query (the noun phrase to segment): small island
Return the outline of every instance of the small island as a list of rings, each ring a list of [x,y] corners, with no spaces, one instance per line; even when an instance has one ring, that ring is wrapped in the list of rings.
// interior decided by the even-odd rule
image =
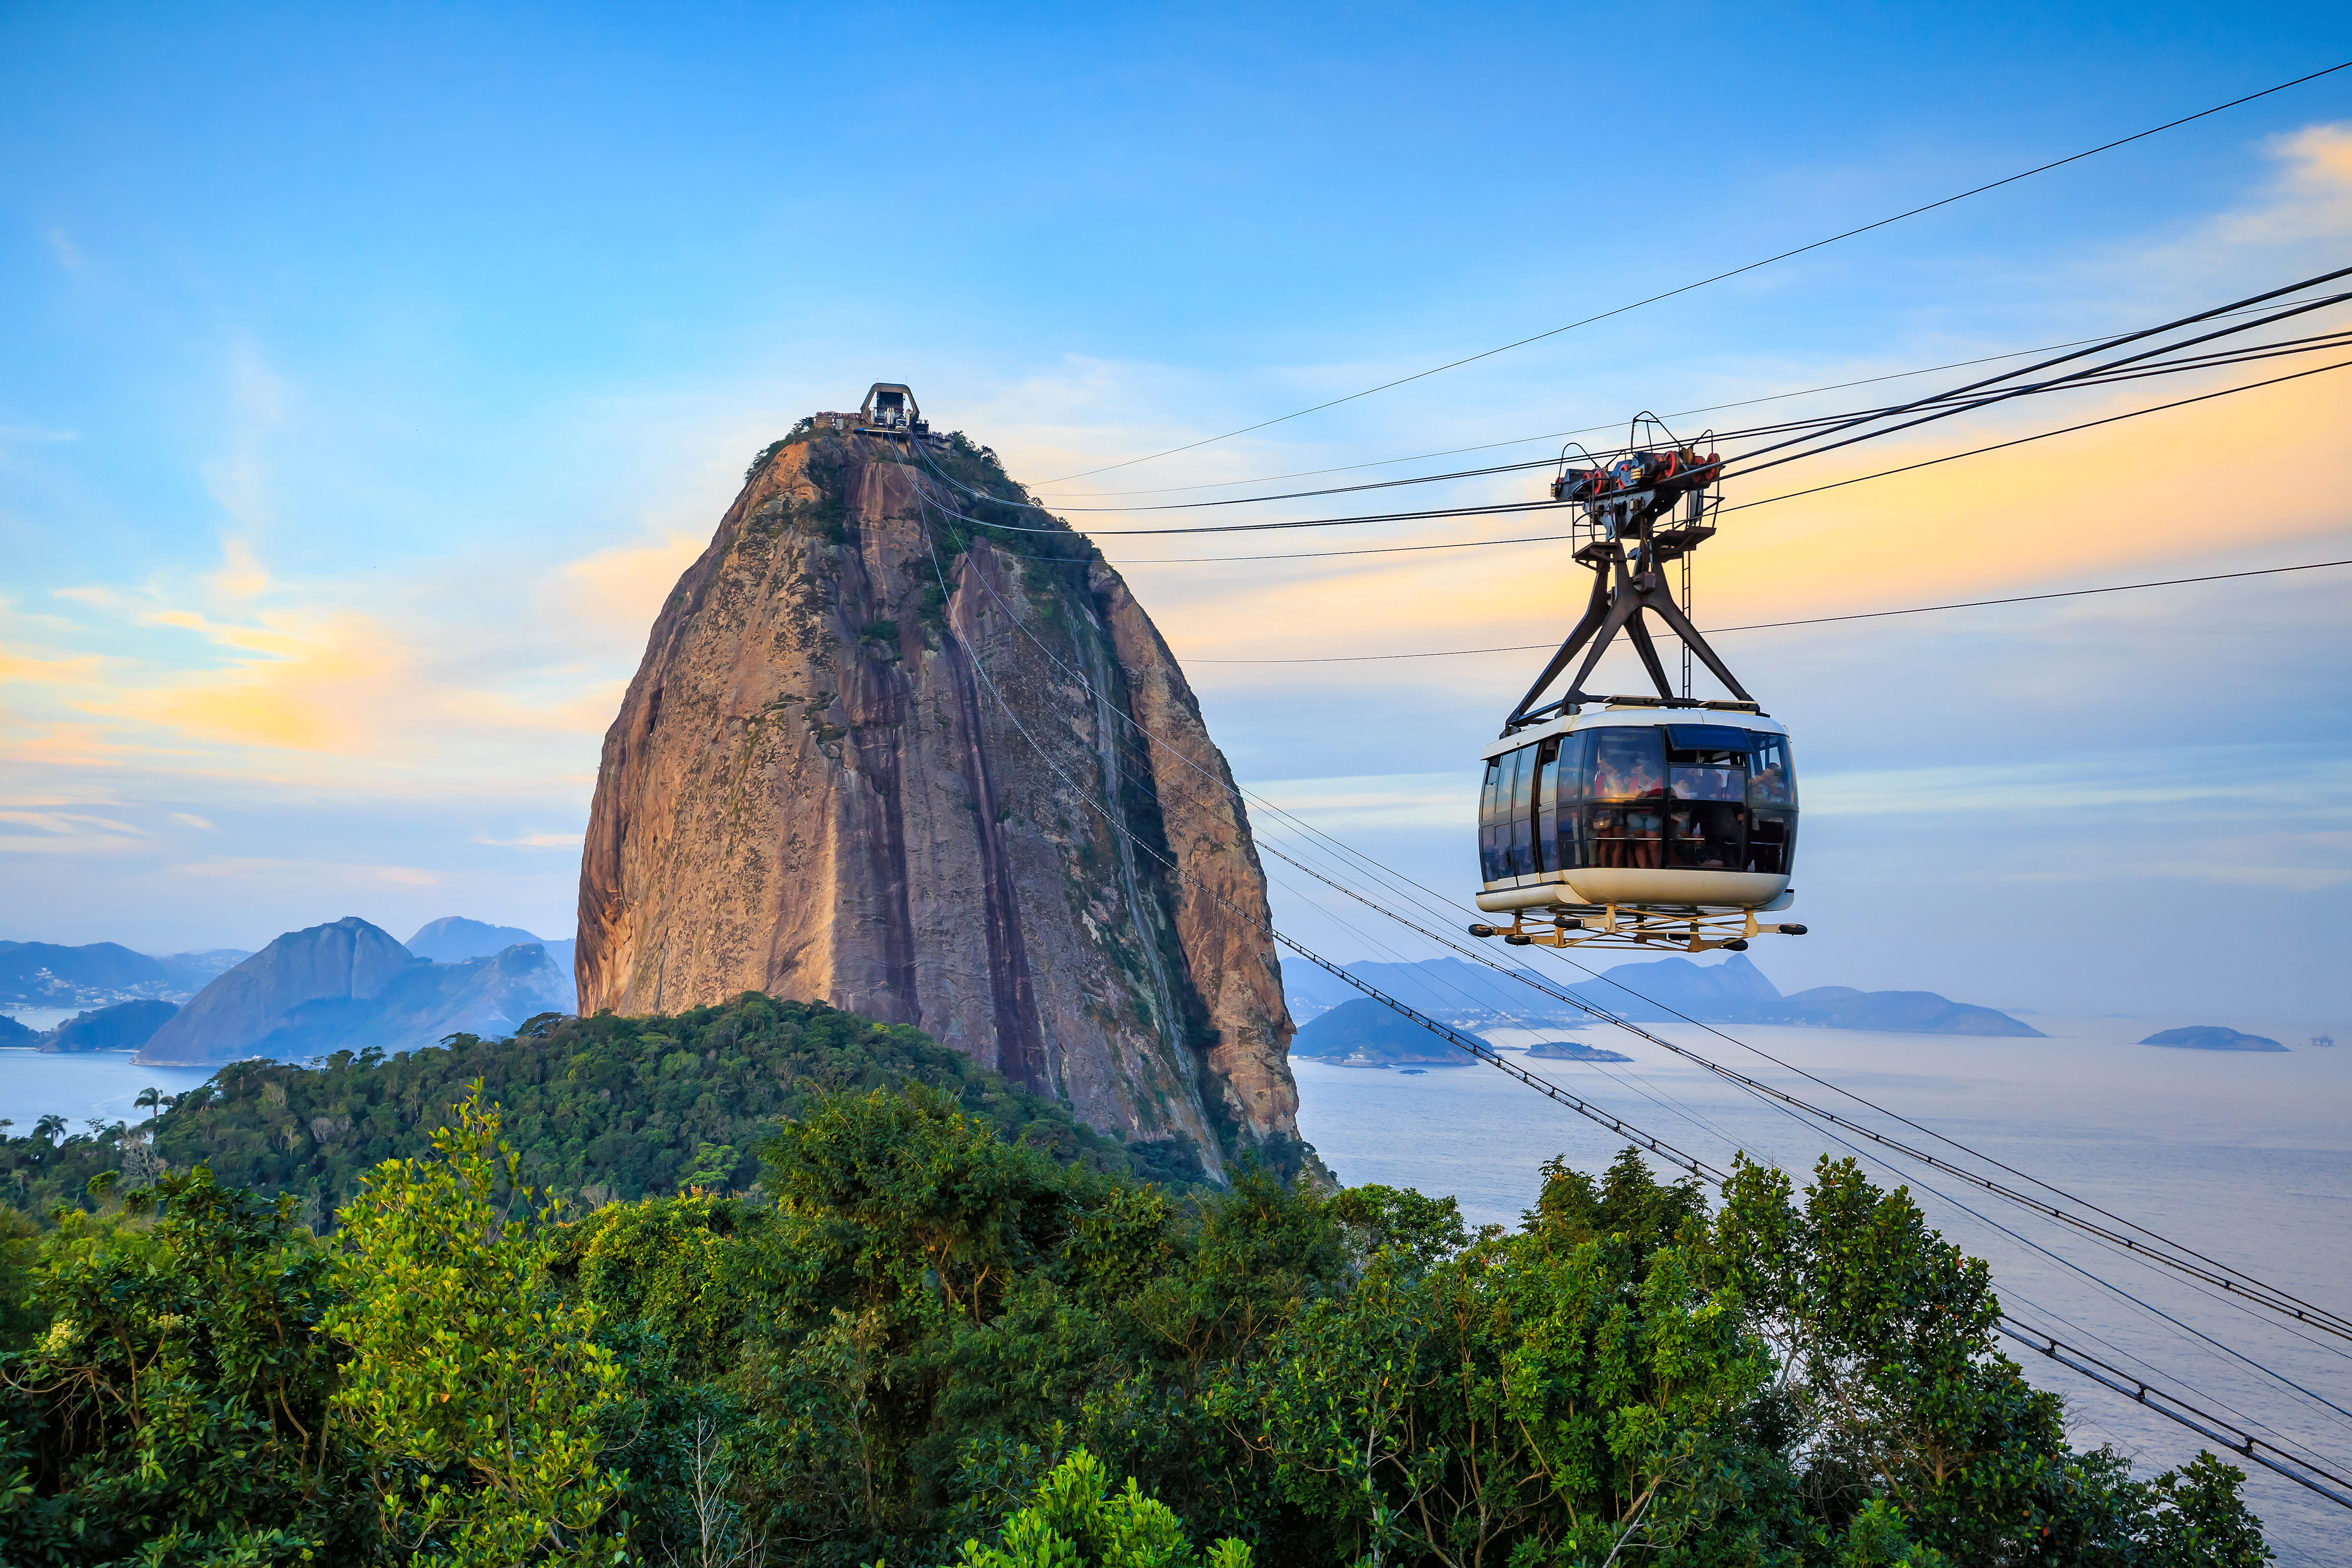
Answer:
[[[1591,1062],[1617,1063],[1631,1062],[1633,1058],[1619,1052],[1569,1040],[1549,1040],[1537,1043],[1528,1047],[1527,1054],[1532,1058]]]
[[[2219,1026],[2194,1026],[2162,1031],[2138,1042],[2144,1045],[2210,1051],[2285,1052],[2288,1048],[2274,1039],[2244,1033]]]

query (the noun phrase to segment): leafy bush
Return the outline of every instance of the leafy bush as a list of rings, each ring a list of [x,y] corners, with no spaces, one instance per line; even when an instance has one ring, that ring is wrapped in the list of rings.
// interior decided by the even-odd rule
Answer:
[[[984,1546],[976,1539],[966,1541],[957,1561],[958,1568],[1253,1568],[1249,1545],[1233,1537],[1219,1541],[1203,1558],[1195,1554],[1174,1511],[1141,1492],[1132,1477],[1116,1492],[1101,1463],[1081,1447],[1045,1477],[1029,1503],[1004,1521],[999,1545]]]
[[[611,1561],[614,1543],[601,1534],[622,1480],[600,1466],[594,1426],[622,1379],[613,1353],[593,1339],[593,1308],[553,1295],[548,1268],[556,1242],[548,1209],[533,1210],[493,1112],[472,1098],[433,1140],[433,1154],[373,1170],[331,1246],[294,1224],[293,1203],[221,1187],[201,1166],[92,1214],[70,1210],[44,1239],[33,1297],[46,1328],[0,1348],[0,1560],[14,1564],[362,1563],[477,1565]]]

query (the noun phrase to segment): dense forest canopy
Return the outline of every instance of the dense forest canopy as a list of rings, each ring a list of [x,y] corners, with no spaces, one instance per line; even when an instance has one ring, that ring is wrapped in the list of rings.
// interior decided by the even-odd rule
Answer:
[[[0,1122],[0,1200],[43,1222],[58,1205],[87,1205],[87,1182],[101,1171],[124,1170],[136,1185],[152,1173],[206,1164],[221,1184],[294,1196],[305,1225],[323,1230],[354,1193],[358,1177],[383,1160],[419,1153],[476,1079],[500,1106],[527,1182],[576,1208],[699,1187],[722,1193],[751,1188],[760,1178],[757,1145],[777,1118],[796,1113],[813,1093],[920,1084],[937,1088],[1010,1137],[1097,1169],[1181,1185],[1202,1179],[1197,1152],[1184,1141],[1120,1144],[1079,1124],[1058,1104],[1028,1093],[912,1027],[880,1024],[815,1003],[785,1002],[750,992],[728,1005],[649,1017],[540,1016],[508,1040],[453,1035],[439,1047],[396,1055],[338,1052],[308,1068],[255,1060],[231,1065],[189,1093],[160,1100],[152,1122],[69,1129],[58,1118],[12,1137]]]
[[[521,1142],[486,1074],[414,1148],[354,1175],[327,1235],[301,1220],[317,1170],[263,1196],[205,1168],[100,1172],[44,1231],[19,1214],[0,1222],[0,1556],[10,1563],[218,1563],[961,1564],[1472,1565],[2246,1564],[2268,1559],[2232,1470],[2210,1458],[2141,1480],[2116,1453],[2069,1447],[2059,1406],[1993,1349],[1990,1277],[1849,1163],[1820,1164],[1801,1192],[1781,1173],[1744,1163],[1718,1193],[1658,1182],[1632,1150],[1597,1179],[1554,1162],[1520,1226],[1467,1229],[1451,1200],[1243,1166],[1226,1189],[1137,1180],[1129,1152],[1072,1134],[986,1084],[883,1065],[875,1027],[838,1014],[795,1015],[803,1068],[721,1196],[680,1164],[639,1166],[638,1195],[591,1205],[542,1190],[591,1171],[557,1119]],[[682,1054],[731,1019],[768,1028],[787,1010],[751,999],[689,1017],[626,1021],[637,1065]],[[369,1103],[415,1117],[446,1085],[437,1076]],[[550,1080],[517,1074],[505,1086],[518,1102]]]

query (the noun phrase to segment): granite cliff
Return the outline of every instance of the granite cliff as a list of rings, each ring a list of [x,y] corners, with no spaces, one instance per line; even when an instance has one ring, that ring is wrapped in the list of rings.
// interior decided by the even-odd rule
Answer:
[[[1116,1137],[1190,1142],[1211,1175],[1245,1145],[1287,1163],[1297,1148],[1286,1013],[1259,866],[1244,812],[1183,675],[1148,616],[1086,540],[1037,513],[975,497],[1021,497],[989,453],[957,437],[891,442],[819,416],[761,456],[707,550],[668,596],[604,746],[583,862],[576,965],[581,1014],[672,1012],[757,990],[914,1026]],[[950,512],[1048,529],[994,543]]]

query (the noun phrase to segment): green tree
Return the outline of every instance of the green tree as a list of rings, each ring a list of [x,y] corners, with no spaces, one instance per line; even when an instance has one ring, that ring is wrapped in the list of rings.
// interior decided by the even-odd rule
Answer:
[[[368,1540],[328,1414],[339,1353],[320,1330],[332,1296],[329,1259],[294,1223],[289,1202],[267,1203],[216,1184],[203,1168],[163,1180],[152,1194],[158,1217],[72,1213],[44,1240],[34,1305],[47,1328],[30,1346],[0,1353],[0,1559],[12,1563],[252,1563],[363,1559]]]
[[[523,1176],[577,1213],[612,1202],[700,1189],[715,1195],[749,1194],[762,1173],[758,1150],[780,1119],[805,1115],[818,1097],[924,1084],[949,1098],[960,1111],[1062,1163],[1115,1174],[1202,1182],[1199,1161],[1187,1142],[1124,1145],[1075,1121],[1066,1106],[1026,1091],[909,1026],[881,1024],[828,1007],[748,993],[726,1004],[665,1016],[569,1018],[542,1014],[498,1041],[463,1034],[388,1058],[376,1051],[334,1052],[312,1065],[236,1062],[185,1096],[168,1097],[126,1146],[120,1129],[63,1139],[64,1119],[47,1120],[33,1137],[0,1138],[0,1199],[44,1224],[59,1205],[90,1207],[87,1182],[103,1170],[208,1164],[223,1184],[296,1194],[322,1232],[355,1193],[361,1177],[386,1160],[419,1156],[475,1080],[502,1107],[504,1134],[521,1154]],[[1283,1160],[1302,1157],[1295,1140],[1271,1152]]]
[[[1116,1491],[1103,1465],[1082,1447],[1053,1468],[1026,1504],[1005,1520],[995,1545],[967,1539],[956,1562],[958,1568],[1251,1568],[1253,1554],[1247,1543],[1232,1537],[1218,1541],[1204,1556],[1196,1555],[1175,1512],[1143,1492],[1131,1477]]]
[[[436,1131],[430,1157],[388,1162],[368,1174],[337,1236],[337,1279],[343,1295],[328,1325],[352,1354],[332,1402],[337,1419],[360,1445],[383,1537],[412,1563],[494,1567],[533,1562],[586,1563],[613,1560],[615,1544],[598,1526],[624,1481],[598,1466],[598,1413],[619,1397],[620,1368],[596,1338],[594,1308],[557,1299],[548,1276],[558,1249],[551,1204],[533,1215],[517,1154],[499,1139],[499,1112],[483,1104],[478,1087],[457,1108],[457,1126]]]
[[[1772,1346],[1779,1373],[1758,1414],[1783,1452],[1802,1453],[1806,1513],[1832,1533],[1883,1534],[1891,1509],[1911,1541],[1965,1563],[2250,1563],[2266,1559],[2258,1526],[2236,1491],[2243,1475],[2209,1459],[2144,1484],[2131,1482],[2125,1461],[2106,1450],[2080,1455],[2066,1442],[2059,1397],[2033,1388],[1992,1341],[2000,1311],[1989,1268],[1936,1234],[1904,1188],[1884,1193],[1864,1178],[1855,1161],[1822,1160],[1800,1205],[1787,1173],[1739,1161],[1709,1237],[1715,1279],[1739,1300],[1748,1323]]]
[[[1622,1227],[1601,1233],[1538,1211],[1520,1236],[1485,1235],[1456,1255],[1428,1265],[1410,1247],[1381,1249],[1349,1292],[1307,1307],[1250,1374],[1225,1384],[1219,1404],[1269,1461],[1283,1492],[1329,1529],[1343,1556],[1413,1563],[1583,1562],[1638,1549],[1646,1561],[1750,1562],[1787,1549],[1801,1532],[1794,1489],[1778,1456],[1755,1441],[1740,1416],[1771,1375],[1768,1348],[1743,1325],[1737,1300],[1706,1283],[1703,1254],[1674,1237],[1690,1215],[1670,1189],[1640,1190],[1648,1174],[1637,1163],[1612,1174],[1641,1201],[1622,1204]]]

